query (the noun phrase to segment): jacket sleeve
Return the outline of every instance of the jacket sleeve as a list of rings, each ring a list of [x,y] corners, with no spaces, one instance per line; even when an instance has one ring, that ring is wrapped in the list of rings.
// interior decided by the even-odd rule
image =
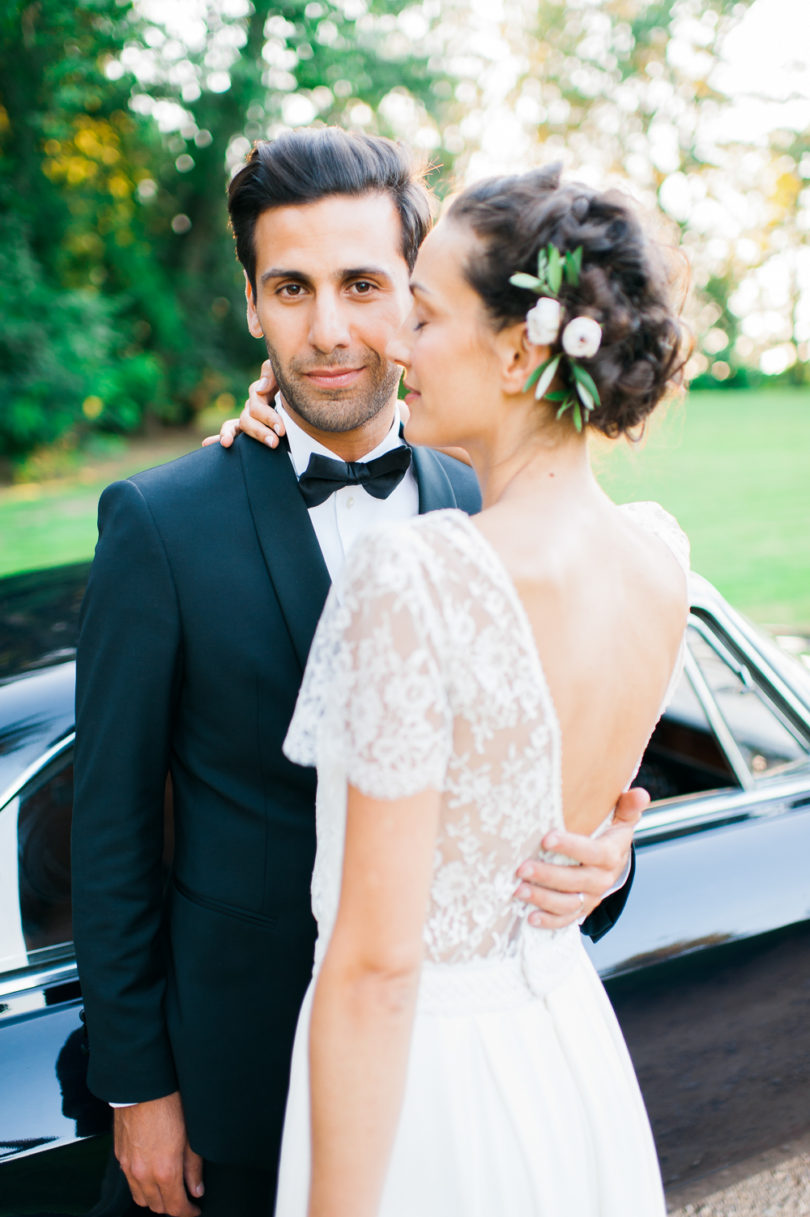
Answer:
[[[603,900],[583,922],[581,928],[582,932],[591,938],[593,942],[597,942],[615,925],[624,909],[633,882],[635,867],[635,851],[631,847],[630,868],[627,878],[622,887],[606,896]]]
[[[178,1087],[164,1017],[166,986],[165,948],[162,940],[164,799],[180,661],[180,625],[177,599],[167,556],[147,503],[136,483],[124,481],[107,488],[99,505],[99,538],[83,607],[77,658],[77,727],[72,851],[74,931],[90,1046],[89,1087],[102,1099],[121,1102],[144,1101],[170,1093]]]

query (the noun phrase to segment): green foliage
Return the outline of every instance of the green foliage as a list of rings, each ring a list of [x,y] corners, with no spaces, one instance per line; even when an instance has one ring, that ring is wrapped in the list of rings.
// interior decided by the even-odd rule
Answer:
[[[674,236],[690,260],[698,367],[716,364],[718,376],[733,375],[779,338],[770,335],[755,343],[741,336],[741,320],[734,310],[735,290],[756,264],[782,254],[789,241],[797,249],[806,237],[806,211],[799,202],[810,178],[807,134],[774,132],[768,142],[753,135],[749,144],[727,135],[734,125],[726,122],[738,100],[720,91],[718,65],[726,38],[752,5],[749,0],[538,0],[528,21],[521,0],[505,0],[505,31],[514,30],[513,45],[523,65],[510,99],[521,113],[544,160],[560,159],[588,174],[588,180],[622,179],[673,221]],[[800,351],[796,320],[794,316],[793,345]]]
[[[690,391],[686,399],[656,413],[643,443],[631,446],[621,441],[606,446],[597,463],[598,480],[616,501],[656,499],[672,512],[690,537],[693,568],[714,582],[729,601],[758,621],[810,632],[810,582],[807,577],[807,523],[810,518],[810,480],[807,476],[807,453],[810,449],[810,409],[807,392],[767,381],[758,390],[709,392]]]
[[[10,0],[0,14],[0,277],[0,454],[16,459],[64,434],[73,442],[94,431],[132,431],[151,419],[180,423],[217,401],[240,396],[264,352],[244,327],[243,281],[227,226],[226,181],[252,138],[271,136],[280,124],[316,119],[395,133],[394,111],[385,99],[405,99],[419,122],[427,122],[443,72],[430,69],[399,29],[401,5],[393,0],[372,0],[350,7],[333,0],[254,0],[245,16],[234,17],[208,5],[206,36],[198,50],[163,54],[169,35],[140,18],[130,0]],[[177,120],[169,131],[158,124],[156,107],[172,102]],[[134,49],[139,52],[139,79],[127,68]]]

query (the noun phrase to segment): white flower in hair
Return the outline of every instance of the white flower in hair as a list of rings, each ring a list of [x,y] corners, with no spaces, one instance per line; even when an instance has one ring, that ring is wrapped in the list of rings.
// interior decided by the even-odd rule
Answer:
[[[562,345],[566,354],[574,358],[589,358],[596,354],[601,344],[602,330],[598,322],[587,316],[581,316],[573,319],[565,327],[562,334]]]
[[[526,316],[529,341],[536,345],[548,345],[556,341],[559,333],[562,312],[560,302],[550,297],[546,296],[540,298],[536,304],[530,309]]]
[[[569,411],[576,431],[581,433],[592,412],[600,405],[599,390],[592,376],[577,360],[594,355],[600,347],[602,334],[601,326],[589,316],[578,316],[565,326],[561,340],[562,350],[550,353],[548,359],[533,369],[523,387],[524,394],[533,389],[536,400],[546,399],[555,406],[557,420]],[[562,317],[562,306],[557,298],[564,283],[575,290],[579,285],[583,258],[583,247],[562,252],[551,243],[537,253],[537,276],[521,271],[510,276],[509,282],[516,287],[536,293],[541,299],[526,315],[530,341],[538,346],[556,344]],[[553,388],[562,360],[569,373],[557,390]]]

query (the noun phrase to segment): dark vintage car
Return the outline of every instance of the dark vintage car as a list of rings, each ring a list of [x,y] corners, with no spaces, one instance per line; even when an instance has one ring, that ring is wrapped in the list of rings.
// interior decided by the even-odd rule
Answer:
[[[740,618],[707,582],[695,577],[687,668],[678,693],[647,749],[640,778],[655,798],[637,837],[637,878],[620,924],[592,950],[626,1033],[648,1106],[668,1187],[693,1180],[806,1132],[810,1125],[810,679],[806,670]],[[80,992],[71,944],[69,838],[72,794],[73,660],[77,615],[87,567],[77,566],[0,580],[0,1217],[89,1213],[112,1217],[117,1209],[98,1197],[109,1153],[109,1112],[86,1090]]]

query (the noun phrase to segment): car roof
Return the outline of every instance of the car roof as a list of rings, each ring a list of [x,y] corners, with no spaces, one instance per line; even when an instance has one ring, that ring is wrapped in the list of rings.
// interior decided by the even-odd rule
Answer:
[[[4,577],[0,581],[0,684],[25,672],[74,658],[78,634],[79,612],[90,567],[90,563],[77,563]]]
[[[0,802],[30,769],[74,731],[75,650],[78,633],[79,612],[90,563],[80,563],[0,578]]]
[[[0,806],[4,803],[12,787],[16,787],[31,767],[38,768],[42,762],[60,743],[74,734],[74,705],[75,663],[65,662],[50,667],[27,673],[15,680],[10,680],[0,685]]]

